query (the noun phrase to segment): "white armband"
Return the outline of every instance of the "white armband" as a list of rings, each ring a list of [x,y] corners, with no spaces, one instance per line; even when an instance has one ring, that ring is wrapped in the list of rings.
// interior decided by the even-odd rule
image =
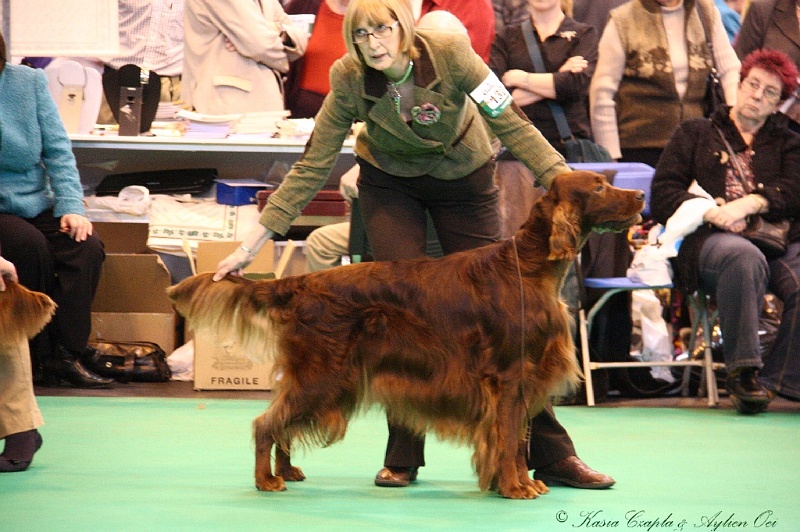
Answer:
[[[491,72],[469,95],[488,115],[494,118],[500,115],[513,101],[511,95],[495,73]]]

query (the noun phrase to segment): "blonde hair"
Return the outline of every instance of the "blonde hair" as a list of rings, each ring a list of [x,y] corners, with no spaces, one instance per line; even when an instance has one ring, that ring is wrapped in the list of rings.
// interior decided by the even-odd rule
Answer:
[[[572,17],[573,13],[573,0],[561,0],[561,8],[564,13],[569,17]]]
[[[386,23],[387,19],[399,21],[399,26],[394,31],[401,31],[400,52],[408,54],[412,59],[416,59],[419,55],[418,51],[414,45],[415,33],[415,23],[409,0],[351,0],[345,13],[342,30],[345,43],[350,56],[364,63],[359,47],[353,41],[352,33],[356,28],[366,26],[374,26],[380,23]]]

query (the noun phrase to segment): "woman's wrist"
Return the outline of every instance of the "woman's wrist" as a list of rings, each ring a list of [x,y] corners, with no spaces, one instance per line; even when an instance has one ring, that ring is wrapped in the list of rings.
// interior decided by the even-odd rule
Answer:
[[[247,253],[249,257],[254,258],[255,258],[258,252],[259,251],[254,251],[249,247],[244,244],[240,244],[239,248]]]

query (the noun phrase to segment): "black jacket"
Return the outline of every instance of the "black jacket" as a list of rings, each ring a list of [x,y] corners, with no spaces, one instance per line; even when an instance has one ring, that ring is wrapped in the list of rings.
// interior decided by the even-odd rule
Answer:
[[[714,198],[725,198],[725,167],[721,161],[726,148],[714,125],[721,129],[735,152],[744,151],[747,146],[728,114],[730,108],[724,105],[709,119],[694,119],[683,122],[673,135],[660,158],[651,187],[651,212],[656,221],[665,225],[667,220],[683,202],[696,197],[687,191],[693,179]],[[754,152],[752,166],[757,188],[754,192],[763,195],[769,202],[769,212],[763,216],[768,220],[793,219],[789,237],[790,242],[800,240],[800,216],[800,135],[788,130],[788,117],[776,112],[754,136],[751,148]],[[673,261],[677,284],[689,291],[696,290],[699,251],[708,235],[719,230],[706,223],[684,239],[678,255]]]

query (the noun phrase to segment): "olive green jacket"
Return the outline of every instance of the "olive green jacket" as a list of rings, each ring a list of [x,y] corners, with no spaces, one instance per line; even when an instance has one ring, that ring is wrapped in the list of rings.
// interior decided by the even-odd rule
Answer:
[[[420,30],[415,41],[421,56],[414,61],[414,104],[421,107],[431,104],[440,112],[439,120],[427,125],[413,121],[406,123],[397,112],[387,90],[387,79],[383,73],[365,66],[350,56],[341,57],[331,68],[331,90],[316,117],[314,130],[303,155],[288,172],[278,190],[271,195],[260,220],[261,224],[279,234],[285,234],[294,219],[325,183],[354,121],[364,121],[364,126],[356,139],[355,154],[370,164],[398,178],[426,175],[447,180],[463,178],[488,162],[493,156],[490,135],[480,118],[487,122],[491,130],[517,159],[530,169],[539,183],[548,187],[554,176],[569,170],[561,156],[528,120],[515,104],[510,105],[495,118],[475,104],[468,95],[493,73],[472,49],[468,37],[453,33],[430,33]]]

